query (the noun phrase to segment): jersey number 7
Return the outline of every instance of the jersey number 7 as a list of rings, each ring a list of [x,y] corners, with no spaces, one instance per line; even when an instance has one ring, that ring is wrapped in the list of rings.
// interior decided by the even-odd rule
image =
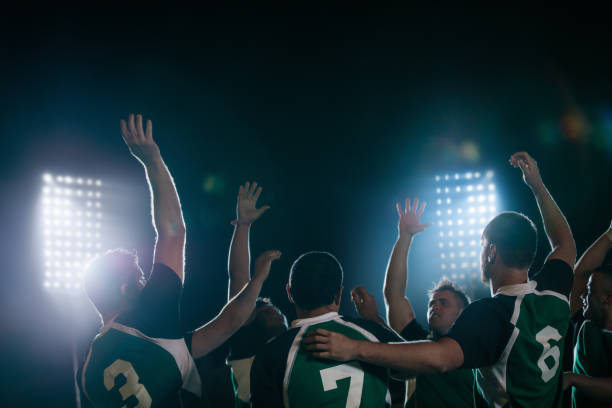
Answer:
[[[364,372],[359,362],[352,362],[350,363],[336,366],[320,370],[320,374],[324,391],[328,391],[337,389],[337,381],[346,378],[350,378],[349,388],[349,392],[347,397],[346,408],[357,408],[360,406],[364,379]]]

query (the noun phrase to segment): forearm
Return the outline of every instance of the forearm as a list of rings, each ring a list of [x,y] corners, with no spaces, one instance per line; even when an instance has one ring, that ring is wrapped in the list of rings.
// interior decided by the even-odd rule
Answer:
[[[250,278],[250,254],[249,243],[250,225],[242,224],[237,224],[232,237],[228,259],[228,271],[229,275],[228,296],[228,300],[234,296],[246,285]]]
[[[386,272],[383,291],[384,291],[384,296],[386,301],[405,297],[407,282],[407,258],[412,240],[412,236],[398,238],[393,248],[388,264]]]
[[[575,274],[579,274],[583,275],[601,266],[605,258],[607,253],[612,247],[612,228],[609,228],[606,232],[599,237],[585,252],[576,265],[575,270]]]
[[[192,339],[192,354],[195,359],[204,356],[227,340],[232,335],[246,322],[254,309],[256,299],[260,291],[263,284],[263,280],[253,279],[233,298],[227,303],[216,317],[205,325],[194,332]]]
[[[254,309],[256,300],[260,292],[263,285],[263,280],[253,278],[250,280],[238,294],[229,301],[222,312],[227,314],[231,329],[233,332],[239,328],[247,321]]]
[[[427,341],[421,341],[406,343],[389,344],[360,341],[356,344],[357,359],[366,362],[386,367],[400,372],[417,373],[431,373],[448,371],[452,367],[443,358],[443,353],[440,352],[438,343]]]
[[[612,402],[612,377],[591,377],[583,375],[576,375],[573,379],[573,386],[590,398],[605,402]]]
[[[531,188],[533,192],[537,202],[543,222],[545,231],[553,251],[561,247],[565,248],[569,253],[573,252],[575,259],[575,243],[568,222],[543,183],[541,182]]]
[[[573,316],[582,306],[582,302],[580,296],[585,292],[590,272],[599,267],[603,262],[607,253],[612,247],[612,228],[609,228],[608,231],[600,236],[586,251],[577,263],[574,270],[574,277],[572,290],[570,298],[570,312]]]
[[[170,173],[162,158],[159,155],[144,164],[147,178],[151,194],[151,205],[153,221],[153,225],[159,238],[184,238],[185,234],[185,226],[178,194],[174,182]]]
[[[406,291],[408,274],[407,259],[412,239],[412,236],[399,238],[394,246],[387,269],[384,285],[384,291],[385,303],[389,325],[396,331],[399,332],[414,319],[414,312],[410,303],[406,296]]]

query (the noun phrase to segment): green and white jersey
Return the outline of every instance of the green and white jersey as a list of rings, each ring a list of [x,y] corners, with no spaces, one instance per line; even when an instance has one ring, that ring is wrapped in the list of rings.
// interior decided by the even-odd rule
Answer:
[[[612,376],[612,331],[599,328],[590,320],[585,320],[580,329],[574,351],[574,361],[573,372],[579,374],[591,377],[608,377]],[[572,407],[577,408],[584,408],[609,407],[610,403],[601,402],[589,398],[573,386],[572,395]]]
[[[560,260],[554,259],[547,262],[533,280],[523,284],[511,285],[499,288],[493,297],[474,302],[464,310],[447,335],[460,343],[464,356],[463,368],[475,368],[476,387],[484,400],[490,407],[559,407],[561,403],[562,385],[560,381],[561,359],[564,350],[564,339],[570,319],[568,298],[573,278],[572,267]]]
[[[419,374],[415,379],[412,394],[410,392],[406,408],[469,408],[474,406],[474,400],[473,396],[474,386],[474,376],[471,369],[464,368],[442,373]],[[407,325],[400,333],[401,337],[407,341],[413,341],[431,339],[435,340],[415,319]]]
[[[131,310],[106,323],[99,334],[92,341],[86,359],[79,376],[80,386],[88,400],[96,407],[180,407],[198,406],[201,395],[201,381],[194,362],[183,336],[179,320],[179,304],[182,285],[176,274],[165,265],[155,264],[150,279],[140,295],[137,305]]]
[[[251,368],[257,350],[264,346],[269,340],[287,330],[286,323],[284,315],[280,321],[277,312],[269,313],[270,307],[266,306],[263,312],[258,313],[253,321],[249,324],[242,327],[228,340],[229,346],[229,354],[226,361],[231,369],[231,378],[234,391],[234,408],[246,408],[251,406],[250,376]]]
[[[251,370],[251,382],[252,404],[254,408],[309,408],[318,407],[341,408],[355,408],[359,407],[378,408],[389,407],[391,402],[388,389],[389,375],[388,369],[357,361],[344,363],[312,357],[301,345],[303,337],[313,329],[320,328],[341,333],[353,339],[366,340],[377,342],[388,342],[401,341],[401,338],[389,330],[375,323],[359,319],[349,319],[332,312],[317,317],[292,321],[290,330],[271,341],[258,351]]]

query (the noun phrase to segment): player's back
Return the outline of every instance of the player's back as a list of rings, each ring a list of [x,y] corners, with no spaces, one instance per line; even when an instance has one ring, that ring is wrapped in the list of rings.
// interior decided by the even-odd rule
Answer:
[[[148,337],[133,328],[114,323],[109,325],[92,343],[80,380],[89,399],[96,402],[95,406],[119,407],[124,405],[131,406],[154,407],[191,406],[199,401],[199,377],[186,357],[189,353],[183,339],[156,339]],[[190,376],[184,377],[186,372],[191,372]]]
[[[149,281],[132,307],[105,324],[98,336],[92,341],[85,361],[80,371],[79,383],[87,398],[94,406],[113,407],[133,406],[150,407],[197,406],[201,392],[201,381],[194,361],[187,346],[179,318],[179,306],[182,283],[175,273],[165,265],[156,263],[153,268]]]
[[[390,406],[390,395],[388,389],[389,374],[387,369],[361,362],[338,363],[334,361],[314,358],[301,346],[302,339],[309,331],[319,328],[340,333],[354,339],[379,342],[402,341],[388,330],[377,324],[361,320],[344,318],[336,313],[328,313],[317,317],[297,320],[292,323],[290,330],[269,343],[257,354],[251,374],[251,382],[254,407],[274,407],[309,408],[322,406],[335,408],[356,407],[383,407]]]
[[[569,322],[569,306],[565,296],[550,290],[537,291],[536,282],[532,281],[525,284],[504,287],[489,301],[504,310],[510,324],[514,326],[497,363],[491,367],[477,370],[477,384],[489,399],[497,402],[505,400],[510,401],[513,406],[541,406],[554,407],[560,404],[561,387],[560,378],[564,341]]]
[[[563,338],[566,334],[569,322],[569,311],[567,301],[553,292],[534,292],[525,295],[520,305],[520,310],[516,325],[519,330],[519,334],[515,344],[508,358],[509,391],[516,400],[522,400],[526,404],[535,397],[542,398],[548,394],[548,406],[553,406],[558,400],[560,389],[559,377],[561,370],[560,362],[563,354],[564,344]]]

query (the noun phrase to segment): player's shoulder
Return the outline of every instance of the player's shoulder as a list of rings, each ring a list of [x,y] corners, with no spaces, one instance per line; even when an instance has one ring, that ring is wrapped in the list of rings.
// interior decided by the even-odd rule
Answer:
[[[459,318],[468,319],[474,322],[480,322],[495,318],[496,319],[509,320],[514,309],[515,303],[515,297],[497,294],[499,295],[491,297],[487,297],[471,302],[461,314]]]
[[[364,331],[368,334],[373,337],[368,339],[383,342],[397,342],[404,341],[397,334],[388,328],[381,325],[381,324],[368,320],[360,318],[356,318],[341,316],[339,316],[339,320],[359,331]]]
[[[546,261],[540,270],[533,276],[533,280],[537,282],[536,290],[541,291],[550,291],[555,292],[565,297],[568,297],[572,287],[573,281],[573,268],[569,264],[562,260],[557,258],[553,258]]]
[[[259,356],[272,355],[281,353],[282,350],[286,350],[288,351],[292,344],[293,344],[300,329],[301,328],[291,328],[283,333],[270,339],[263,345],[259,348],[256,355]]]

